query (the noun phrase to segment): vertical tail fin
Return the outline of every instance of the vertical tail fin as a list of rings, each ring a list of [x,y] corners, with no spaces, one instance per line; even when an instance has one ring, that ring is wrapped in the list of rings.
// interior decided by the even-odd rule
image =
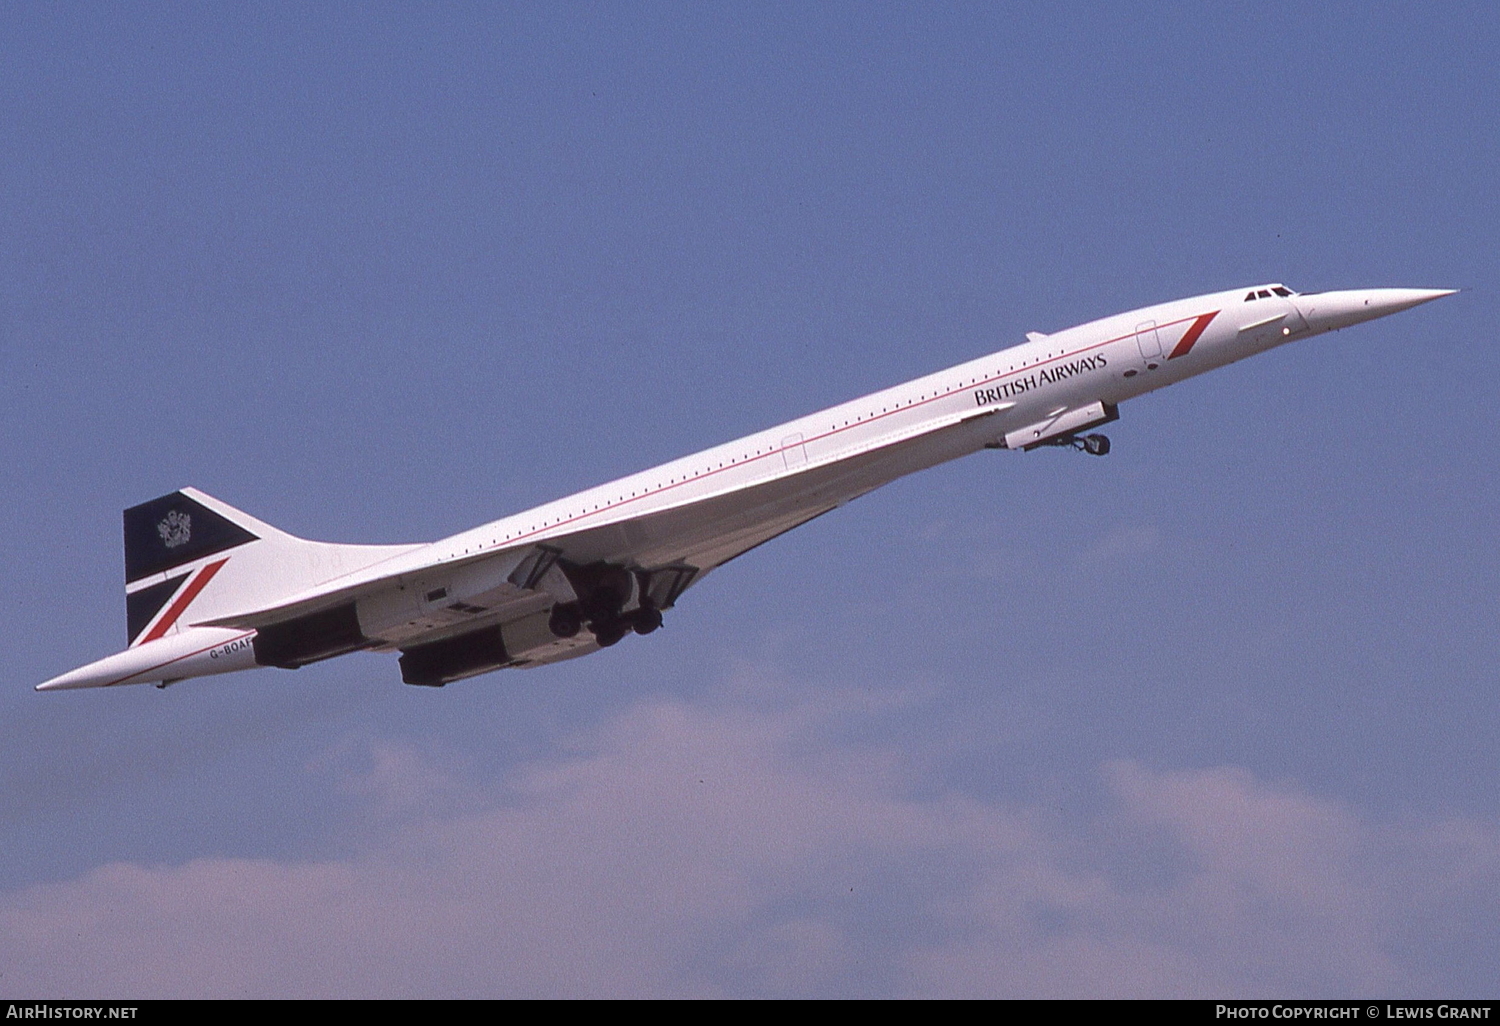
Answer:
[[[128,641],[132,645],[159,637],[172,629],[183,611],[224,565],[224,561],[211,562],[195,572],[182,568],[261,539],[250,527],[201,503],[189,489],[172,493],[125,510],[123,516]]]
[[[257,540],[260,536],[234,519],[251,520],[243,516],[233,519],[205,506],[188,490],[176,492],[125,510],[123,514],[126,586],[148,577]]]
[[[307,541],[282,531],[195,489],[185,488],[123,511],[127,626],[130,647],[160,638],[192,622],[262,605],[407,550],[412,546],[341,545]],[[184,616],[190,605],[194,614]]]

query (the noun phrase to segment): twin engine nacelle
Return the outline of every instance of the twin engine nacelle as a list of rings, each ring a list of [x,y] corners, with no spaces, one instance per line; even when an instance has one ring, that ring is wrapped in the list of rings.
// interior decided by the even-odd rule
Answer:
[[[629,633],[650,634],[662,625],[662,609],[669,608],[697,571],[692,567],[676,567],[650,572],[602,562],[580,565],[554,560],[546,569],[519,567],[531,580],[513,581],[554,599],[551,605],[522,617],[433,642],[405,647],[400,661],[404,680],[410,684],[434,686],[510,666],[553,661],[600,647],[613,646]]]
[[[253,641],[254,663],[291,669],[364,648],[401,647],[403,677],[408,683],[437,685],[508,666],[551,661],[618,643],[627,633],[649,634],[661,625],[662,615],[698,572],[695,567],[675,566],[649,571],[603,562],[576,564],[563,560],[556,550],[541,547],[459,567],[443,575],[426,575],[344,604],[262,628]]]

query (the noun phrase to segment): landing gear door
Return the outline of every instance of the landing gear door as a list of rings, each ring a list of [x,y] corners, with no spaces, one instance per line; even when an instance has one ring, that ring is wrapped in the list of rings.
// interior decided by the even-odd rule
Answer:
[[[556,563],[561,554],[560,550],[545,545],[537,547],[513,570],[508,579],[515,587],[525,590],[535,589]]]
[[[676,599],[692,582],[699,572],[698,568],[684,564],[678,564],[640,574],[644,577],[642,592],[648,597],[654,609],[665,610],[672,608]]]

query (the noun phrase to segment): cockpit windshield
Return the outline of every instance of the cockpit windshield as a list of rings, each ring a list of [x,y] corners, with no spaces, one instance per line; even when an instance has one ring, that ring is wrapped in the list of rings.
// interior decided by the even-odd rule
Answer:
[[[1271,298],[1273,294],[1283,298],[1289,298],[1297,294],[1293,291],[1280,284],[1273,284],[1261,289],[1251,290],[1245,297],[1245,302],[1250,302],[1259,299]]]

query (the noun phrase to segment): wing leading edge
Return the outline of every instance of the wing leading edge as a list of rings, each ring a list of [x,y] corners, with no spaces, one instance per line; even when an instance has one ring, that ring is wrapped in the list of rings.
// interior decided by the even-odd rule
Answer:
[[[535,540],[485,549],[483,536],[500,539],[536,517],[527,513],[402,555],[267,606],[194,622],[198,626],[253,631],[257,663],[292,668],[360,649],[401,649],[403,676],[411,683],[441,683],[505,666],[537,666],[611,646],[628,632],[651,633],[684,590],[716,567],[904,473],[948,457],[944,448],[934,449],[929,436],[985,416],[966,414],[922,430],[893,433],[861,453],[810,460],[802,453],[787,457],[795,442],[746,454],[762,463],[762,481],[723,488],[698,497],[675,487],[674,473],[656,493],[643,481],[631,477],[608,487],[639,511],[619,510],[603,524],[538,532]],[[581,493],[571,502],[581,513],[598,504],[596,493]],[[714,464],[712,451],[698,462]]]

